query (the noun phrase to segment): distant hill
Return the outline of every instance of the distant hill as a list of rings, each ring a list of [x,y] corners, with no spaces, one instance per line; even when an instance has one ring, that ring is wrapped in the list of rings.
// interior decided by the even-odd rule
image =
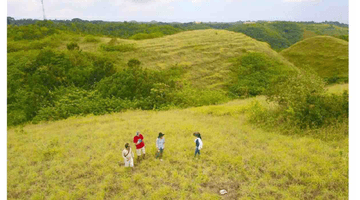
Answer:
[[[266,42],[270,44],[273,49],[278,50],[284,49],[301,40],[303,33],[303,29],[300,25],[300,23],[290,22],[285,22],[280,21],[276,22],[265,22],[247,23],[243,24],[235,25],[227,29],[229,30],[243,33],[247,35],[260,41]]]
[[[18,27],[22,26],[35,25],[49,29],[63,30],[80,34],[103,35],[113,37],[117,37],[125,39],[135,39],[137,40],[155,38],[190,30],[215,29],[224,29],[236,32],[241,32],[259,41],[266,42],[274,49],[278,51],[282,50],[303,39],[318,35],[330,35],[341,39],[348,40],[348,25],[337,22],[330,22],[326,21],[321,23],[309,22],[272,21],[247,21],[229,22],[225,23],[221,22],[201,22],[173,23],[152,21],[150,22],[137,22],[133,20],[128,22],[110,22],[98,20],[92,21],[84,20],[77,18],[70,20],[48,20],[44,21],[40,20],[24,19],[16,20],[10,16],[7,19],[8,28],[8,36],[18,38],[23,35],[17,35],[18,31],[12,32],[13,30],[18,29],[24,32],[29,32],[28,27]],[[25,37],[37,36],[38,31],[42,32],[45,30],[39,30],[34,32],[30,35],[26,34]]]
[[[342,25],[326,24],[313,24],[303,23],[299,25],[302,27],[303,31],[304,30],[302,39],[306,39],[312,37],[323,35],[331,36],[339,38],[348,41],[348,37],[349,31],[348,27],[343,24]]]
[[[168,36],[146,40],[140,40],[136,41],[128,40],[118,40],[121,42],[135,44],[137,50],[120,53],[116,52],[109,52],[118,62],[119,67],[125,66],[127,61],[132,58],[138,58],[144,67],[155,69],[163,69],[177,65],[186,68],[188,72],[185,74],[185,78],[191,82],[195,86],[201,88],[217,88],[221,87],[227,82],[228,72],[228,68],[231,64],[228,59],[240,56],[247,52],[255,52],[264,53],[273,58],[291,66],[291,64],[270,47],[267,43],[258,41],[241,33],[236,33],[225,30],[206,29],[202,30],[188,31]],[[82,51],[93,51],[98,49],[101,44],[92,44],[88,47],[89,43],[79,44]],[[104,43],[108,42],[111,38],[103,38]]]
[[[298,67],[303,67],[308,66],[316,71],[318,75],[328,80],[331,79],[339,79],[346,80],[348,77],[348,42],[340,39],[329,36],[315,36],[301,41],[282,51],[279,53],[282,55]]]

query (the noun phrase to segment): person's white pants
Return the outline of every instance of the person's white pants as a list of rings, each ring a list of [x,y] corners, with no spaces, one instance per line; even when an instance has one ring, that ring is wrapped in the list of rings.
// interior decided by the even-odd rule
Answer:
[[[133,167],[134,165],[133,158],[131,158],[128,162],[126,158],[125,160],[125,167]]]
[[[136,149],[136,152],[138,156],[141,156],[141,151],[144,155],[145,153],[145,146],[139,149]]]

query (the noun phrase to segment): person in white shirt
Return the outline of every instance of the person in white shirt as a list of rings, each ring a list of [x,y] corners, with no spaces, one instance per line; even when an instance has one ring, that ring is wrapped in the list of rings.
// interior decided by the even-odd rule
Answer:
[[[124,158],[125,166],[126,167],[133,167],[134,165],[133,159],[134,157],[134,153],[133,153],[129,144],[130,143],[126,143],[125,145],[125,149],[122,152],[122,157]]]
[[[157,151],[156,160],[159,156],[160,160],[161,161],[162,161],[162,157],[163,151],[165,147],[165,140],[164,135],[166,135],[160,132],[158,137],[156,141],[156,145]]]
[[[192,134],[196,137],[197,137],[194,142],[196,143],[195,156],[193,157],[196,157],[197,153],[200,157],[200,151],[202,148],[203,144],[201,136],[202,135],[198,132],[196,132]]]

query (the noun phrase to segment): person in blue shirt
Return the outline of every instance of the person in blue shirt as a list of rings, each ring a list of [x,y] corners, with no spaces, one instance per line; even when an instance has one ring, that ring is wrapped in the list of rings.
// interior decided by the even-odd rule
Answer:
[[[156,147],[157,149],[156,160],[159,156],[160,160],[161,161],[162,161],[162,157],[163,151],[165,147],[165,140],[164,135],[166,135],[160,132],[157,139],[156,140]]]

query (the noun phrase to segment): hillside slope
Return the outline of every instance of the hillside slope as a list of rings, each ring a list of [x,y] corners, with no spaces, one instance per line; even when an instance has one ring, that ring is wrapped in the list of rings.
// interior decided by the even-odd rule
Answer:
[[[308,66],[317,72],[319,76],[327,79],[332,77],[347,78],[348,76],[348,42],[346,41],[329,36],[316,36],[303,40],[280,52],[280,54],[296,65],[298,67],[303,67]]]
[[[190,81],[195,87],[204,87],[211,88],[221,86],[226,82],[229,70],[231,63],[229,59],[240,56],[247,52],[257,52],[264,53],[273,58],[291,66],[293,65],[277,53],[276,51],[272,50],[268,44],[264,42],[260,42],[241,33],[235,33],[231,31],[209,29],[203,30],[187,31],[172,35],[159,38],[138,41],[130,40],[118,39],[120,44],[132,44],[136,47],[133,51],[121,52],[102,52],[111,56],[117,61],[117,64],[120,70],[132,58],[137,58],[142,62],[142,66],[146,68],[157,69],[164,69],[175,65],[182,66],[188,70],[185,79]],[[83,51],[89,51],[93,52],[100,51],[100,46],[110,41],[110,38],[102,38],[100,43],[89,43],[81,42],[79,45]],[[66,48],[64,45],[62,48]]]
[[[8,199],[164,199],[346,199],[348,195],[348,138],[327,142],[309,137],[299,137],[260,130],[246,123],[246,118],[243,114],[249,107],[251,99],[234,101],[223,105],[192,108],[184,110],[156,111],[130,111],[100,116],[91,116],[75,118],[54,122],[9,129],[7,144],[7,179],[7,189]],[[132,139],[136,131],[142,132],[146,146],[146,159],[139,164],[135,163],[134,171],[124,169],[121,153],[125,143],[129,142],[134,150]],[[160,131],[165,133],[166,144],[162,163],[154,158],[156,137]],[[200,160],[194,159],[195,139],[191,134],[196,131],[200,131],[204,143]],[[218,194],[221,189],[226,189],[229,193],[223,196]],[[257,97],[258,101],[265,102],[264,98]]]

